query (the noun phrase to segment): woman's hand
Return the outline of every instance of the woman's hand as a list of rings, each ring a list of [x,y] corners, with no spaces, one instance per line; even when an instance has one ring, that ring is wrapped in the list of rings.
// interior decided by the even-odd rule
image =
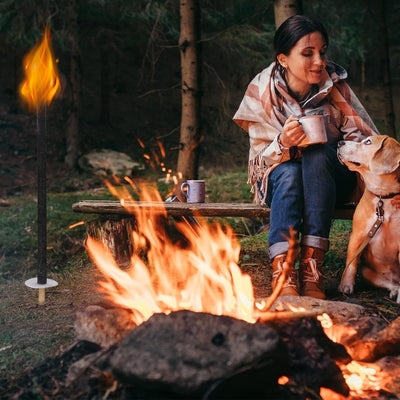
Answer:
[[[283,131],[280,136],[280,143],[285,147],[289,147],[296,146],[300,143],[305,139],[305,134],[301,125],[297,119],[292,114],[286,121],[283,127]]]

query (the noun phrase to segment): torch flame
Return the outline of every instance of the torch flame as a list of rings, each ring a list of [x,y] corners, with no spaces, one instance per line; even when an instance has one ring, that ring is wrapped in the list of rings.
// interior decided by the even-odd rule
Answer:
[[[46,26],[42,40],[33,47],[25,57],[23,63],[26,77],[20,88],[20,92],[23,98],[28,104],[30,110],[34,109],[38,109],[45,104],[49,105],[54,97],[60,93],[61,87],[56,64],[51,46],[51,37],[49,29]]]

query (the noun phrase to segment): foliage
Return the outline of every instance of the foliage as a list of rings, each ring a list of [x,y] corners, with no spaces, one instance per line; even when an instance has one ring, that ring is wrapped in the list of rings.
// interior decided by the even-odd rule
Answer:
[[[5,0],[0,3],[0,32],[4,33],[9,41],[18,45],[32,45],[37,39],[42,28],[41,24],[49,22],[50,9],[48,7],[48,2],[44,0],[43,1]]]
[[[251,2],[240,0],[225,2],[222,7],[221,2],[214,3],[209,1],[202,3],[202,39],[205,57],[213,64],[217,61],[213,57],[221,58],[228,71],[234,71],[251,76],[262,69],[272,61],[274,57],[272,46],[272,40],[275,30],[273,15],[273,2]]]

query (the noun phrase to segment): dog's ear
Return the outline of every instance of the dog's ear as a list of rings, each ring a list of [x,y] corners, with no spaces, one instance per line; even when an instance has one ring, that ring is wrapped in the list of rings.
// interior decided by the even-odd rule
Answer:
[[[378,175],[389,174],[395,171],[400,165],[400,143],[394,139],[390,137],[386,136],[381,142],[378,150],[376,151],[369,164],[371,172]]]

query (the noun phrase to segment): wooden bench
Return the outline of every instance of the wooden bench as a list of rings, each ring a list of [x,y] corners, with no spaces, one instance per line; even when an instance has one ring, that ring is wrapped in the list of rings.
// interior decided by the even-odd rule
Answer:
[[[157,212],[161,207],[165,208],[167,214],[173,217],[187,217],[191,216],[214,217],[235,217],[258,218],[269,218],[270,209],[253,203],[195,203],[173,202],[140,202],[132,203],[126,202],[123,207],[119,201],[105,200],[82,200],[72,205],[73,211],[82,213],[103,214],[125,216],[132,215],[134,209],[137,207]],[[355,207],[355,205],[351,203],[335,210],[334,219],[352,219]]]
[[[164,208],[170,217],[185,217],[189,223],[198,223],[195,217],[234,217],[257,218],[269,219],[270,209],[253,203],[195,203],[173,202],[138,202],[132,203],[126,202],[123,207],[120,201],[100,200],[82,200],[72,205],[72,210],[78,213],[97,214],[99,218],[87,224],[87,234],[102,241],[111,251],[117,263],[121,266],[128,266],[133,250],[133,245],[131,241],[131,233],[135,226],[135,219],[133,213],[138,207],[141,209],[156,213],[164,212]],[[355,206],[352,205],[335,210],[334,219],[351,219],[353,215]]]

